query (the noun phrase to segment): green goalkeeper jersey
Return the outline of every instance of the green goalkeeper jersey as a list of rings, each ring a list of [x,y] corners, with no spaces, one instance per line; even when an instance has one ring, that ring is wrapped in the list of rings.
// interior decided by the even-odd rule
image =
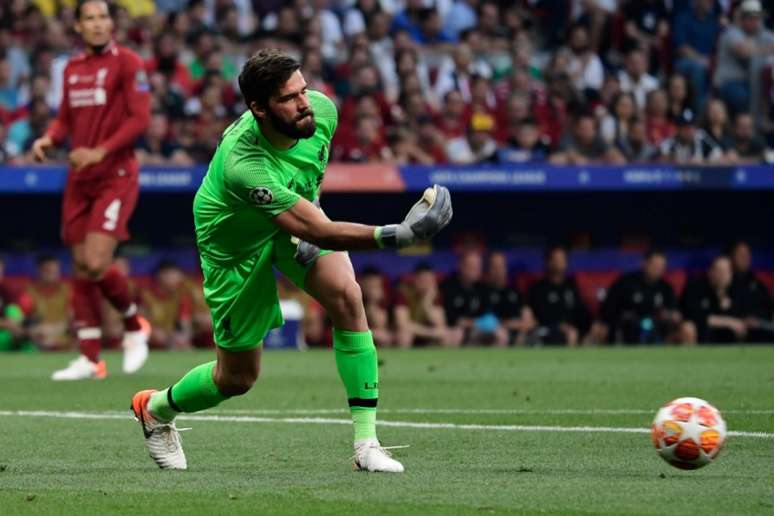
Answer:
[[[206,175],[194,198],[194,219],[198,248],[202,260],[212,264],[232,264],[253,255],[275,236],[279,229],[271,219],[292,207],[301,196],[311,201],[318,196],[329,154],[329,146],[337,125],[337,110],[332,101],[319,91],[309,91],[308,96],[314,113],[317,129],[311,138],[301,139],[290,149],[277,149],[268,142],[251,112],[247,111],[224,131],[221,141],[211,161]]]

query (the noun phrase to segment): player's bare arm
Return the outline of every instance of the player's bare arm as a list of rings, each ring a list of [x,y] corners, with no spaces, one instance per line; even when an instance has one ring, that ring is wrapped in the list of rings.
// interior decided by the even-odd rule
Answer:
[[[387,247],[396,248],[409,246],[418,241],[431,238],[448,224],[452,216],[452,208],[450,194],[445,187],[435,185],[426,190],[421,198],[410,210],[403,222],[384,226],[372,226],[354,223],[332,221],[312,203],[302,198],[292,207],[274,218],[275,223],[290,234],[315,245],[333,250],[364,250]]]

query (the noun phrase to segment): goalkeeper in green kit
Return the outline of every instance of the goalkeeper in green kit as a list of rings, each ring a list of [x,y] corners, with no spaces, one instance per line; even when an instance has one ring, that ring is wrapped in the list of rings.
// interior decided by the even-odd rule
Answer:
[[[437,185],[428,189],[400,224],[374,226],[332,221],[318,208],[317,199],[337,121],[337,111],[332,101],[319,92],[309,91],[297,61],[275,50],[262,50],[248,60],[239,77],[240,89],[249,109],[225,131],[194,201],[194,216],[198,246],[204,278],[204,294],[212,314],[217,349],[216,360],[196,367],[167,389],[139,391],[133,398],[131,410],[141,425],[150,455],[162,469],[186,469],[187,463],[174,421],[177,414],[197,412],[216,406],[231,397],[246,394],[258,378],[263,340],[270,330],[282,325],[273,266],[311,295],[325,308],[334,324],[333,339],[336,366],[346,391],[354,427],[354,469],[401,473],[404,468],[378,442],[375,429],[378,383],[376,350],[366,320],[361,294],[347,253],[337,251],[403,247],[430,238],[448,224],[453,214],[448,189]]]

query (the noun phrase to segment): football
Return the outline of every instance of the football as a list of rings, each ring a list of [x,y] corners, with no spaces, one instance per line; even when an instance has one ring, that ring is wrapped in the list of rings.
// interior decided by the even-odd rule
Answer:
[[[714,460],[718,455],[726,440],[726,424],[720,413],[713,405],[701,399],[692,397],[682,397],[669,402],[658,411],[652,426],[652,439],[657,452],[667,463],[678,468],[689,470],[701,468]]]

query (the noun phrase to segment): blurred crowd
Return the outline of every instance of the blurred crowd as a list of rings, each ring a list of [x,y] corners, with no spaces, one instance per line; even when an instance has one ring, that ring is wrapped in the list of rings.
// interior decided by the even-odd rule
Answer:
[[[665,254],[657,249],[645,253],[640,269],[618,274],[606,285],[593,293],[596,306],[590,306],[589,298],[582,293],[574,275],[568,273],[568,252],[561,246],[546,250],[543,274],[522,283],[510,275],[505,253],[470,250],[460,255],[456,271],[442,278],[427,264],[420,264],[413,273],[401,279],[394,285],[375,269],[364,269],[360,278],[368,319],[378,345],[400,347],[423,345],[459,346],[475,344],[499,346],[552,345],[598,345],[610,343],[654,344],[661,343],[692,345],[698,343],[771,342],[774,337],[774,305],[770,291],[751,269],[751,249],[745,242],[737,242],[725,254],[715,257],[706,271],[691,278],[679,289],[666,279],[667,261]]]
[[[115,40],[136,50],[144,58],[152,87],[152,123],[138,145],[142,164],[186,164],[208,162],[223,129],[244,109],[235,80],[247,56],[263,47],[277,47],[297,56],[309,85],[336,99],[340,117],[332,159],[347,162],[433,163],[541,163],[572,164],[662,162],[685,164],[757,163],[774,160],[774,32],[770,31],[772,2],[753,0],[152,0],[114,0]],[[0,4],[0,162],[28,163],[30,143],[43,132],[60,104],[63,66],[77,48],[72,0],[8,0]]]
[[[770,289],[751,268],[752,254],[748,243],[738,242],[712,260],[706,271],[676,282],[667,275],[667,255],[656,249],[644,254],[641,268],[615,275],[589,293],[571,272],[567,249],[558,246],[546,249],[542,274],[513,275],[505,252],[469,249],[459,254],[456,270],[440,275],[429,263],[418,263],[411,273],[395,278],[369,265],[357,274],[367,316],[377,347],[391,347],[488,345],[497,347],[555,345],[577,346],[616,343],[646,344],[665,343],[688,345],[699,343],[770,342],[774,341],[774,305]],[[74,348],[69,286],[61,275],[61,264],[52,256],[39,257],[37,276],[20,290],[4,282],[0,260],[0,350],[65,350]],[[161,261],[150,278],[134,278],[131,286],[142,315],[152,324],[151,346],[157,349],[186,349],[212,346],[212,323],[197,280],[186,274],[173,262]],[[309,346],[331,346],[332,324],[320,306],[288,281],[280,278],[279,298],[297,303],[302,337]],[[103,322],[106,347],[119,346],[123,329],[120,316],[105,302]],[[117,263],[129,274],[127,259],[119,258]]]

